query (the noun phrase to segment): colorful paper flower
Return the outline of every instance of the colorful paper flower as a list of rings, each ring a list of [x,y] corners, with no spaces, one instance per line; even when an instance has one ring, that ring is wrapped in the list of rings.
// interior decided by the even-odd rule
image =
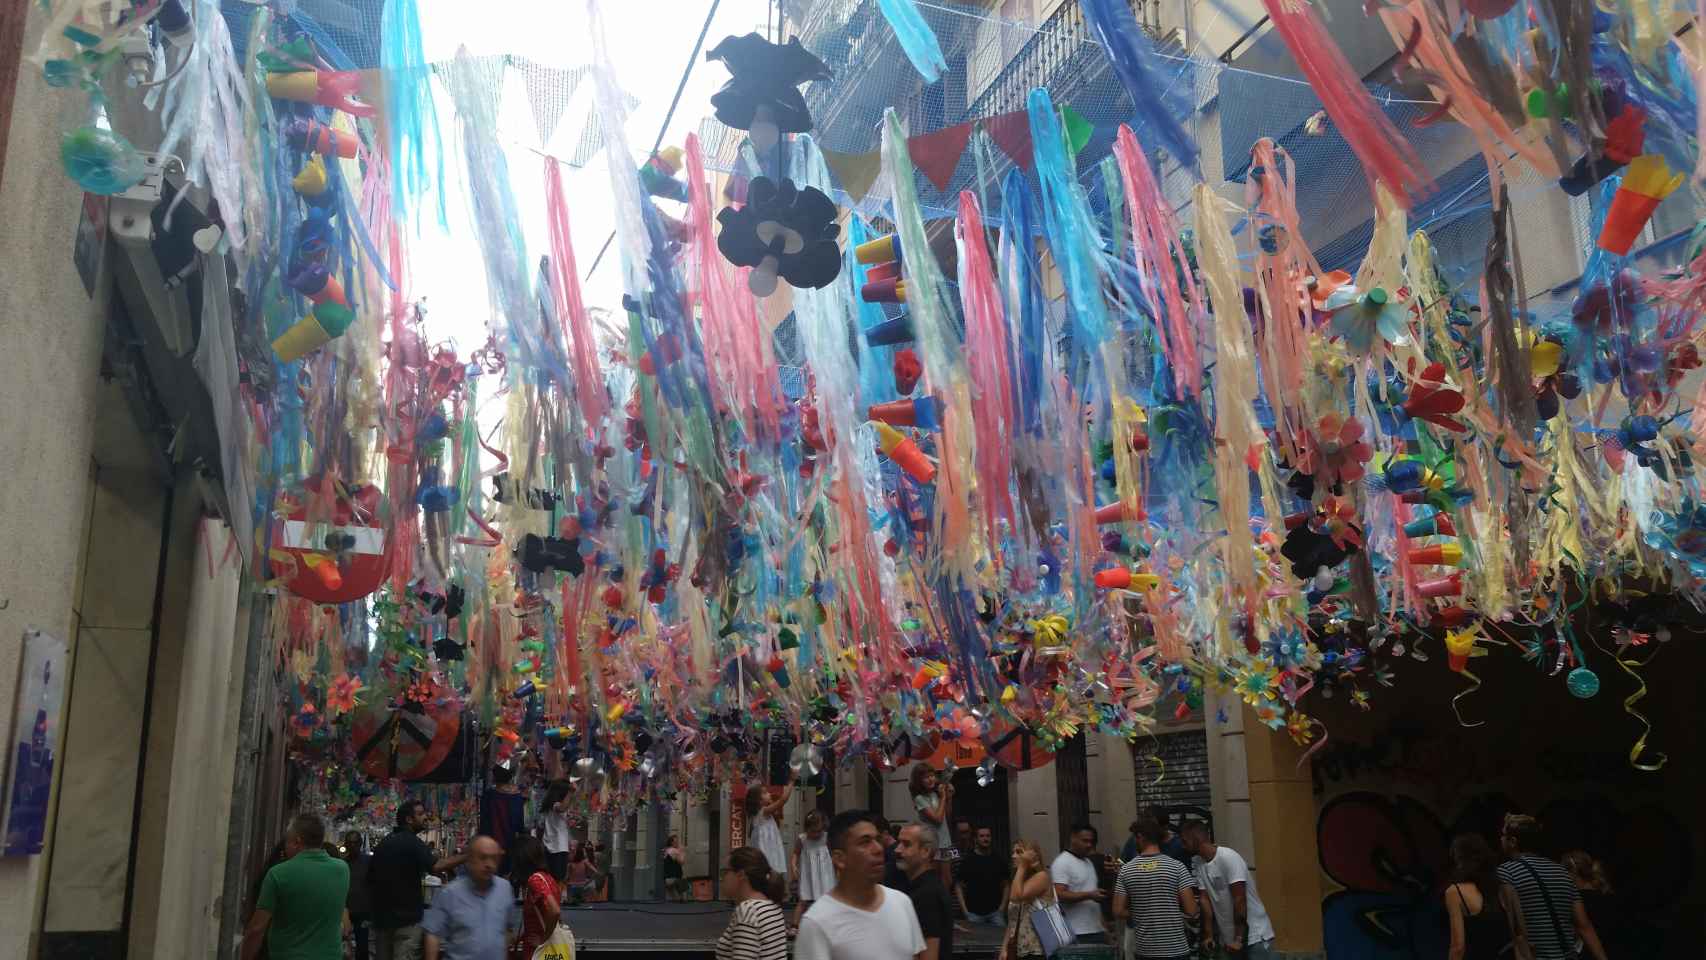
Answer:
[[[363,687],[360,677],[352,677],[347,674],[339,674],[332,682],[328,692],[326,704],[328,712],[334,716],[352,711],[357,703],[357,694]]]
[[[1284,710],[1275,703],[1263,703],[1255,707],[1254,711],[1258,720],[1272,729],[1278,730],[1286,725]]]
[[[1326,299],[1325,309],[1333,315],[1331,333],[1342,339],[1351,352],[1365,355],[1371,352],[1377,342],[1396,343],[1403,339],[1406,323],[1405,309],[1391,293],[1380,287],[1371,288],[1365,295],[1354,286],[1345,284]]]
[[[1365,464],[1373,457],[1374,449],[1364,439],[1365,429],[1361,421],[1353,417],[1342,418],[1335,413],[1322,416],[1313,434],[1311,451],[1314,477],[1326,484],[1355,482],[1365,475]]]
[[[1286,729],[1292,740],[1299,746],[1306,746],[1313,740],[1315,720],[1301,711],[1293,711],[1286,722]]]
[[[1258,659],[1252,665],[1238,673],[1234,688],[1250,706],[1259,706],[1264,700],[1271,701],[1277,697],[1279,682],[1278,671],[1270,661]]]

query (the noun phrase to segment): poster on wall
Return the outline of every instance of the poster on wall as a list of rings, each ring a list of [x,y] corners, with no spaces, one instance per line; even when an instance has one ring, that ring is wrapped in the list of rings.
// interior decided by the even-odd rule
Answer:
[[[33,629],[25,632],[6,767],[3,798],[4,830],[0,857],[29,856],[42,852],[50,799],[66,675],[67,648],[64,642]]]

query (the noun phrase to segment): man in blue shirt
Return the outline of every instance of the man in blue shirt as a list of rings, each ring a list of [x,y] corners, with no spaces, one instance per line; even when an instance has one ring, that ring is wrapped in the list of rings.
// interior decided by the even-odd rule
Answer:
[[[509,881],[496,875],[503,853],[502,848],[489,836],[476,836],[468,846],[464,873],[436,894],[423,920],[425,960],[505,960],[512,924],[513,896]]]

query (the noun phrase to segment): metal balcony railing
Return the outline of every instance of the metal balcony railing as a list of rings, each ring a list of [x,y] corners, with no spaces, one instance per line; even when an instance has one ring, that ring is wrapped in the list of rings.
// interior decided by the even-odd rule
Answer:
[[[1029,40],[998,70],[994,79],[978,94],[966,111],[965,120],[1022,110],[1030,90],[1039,87],[1047,88],[1059,98],[1064,92],[1061,83],[1091,70],[1099,71],[1105,67],[1105,59],[1085,20],[1078,0],[1065,0],[1035,31]],[[1140,25],[1153,36],[1158,32],[1159,1],[1155,0],[1127,0]]]

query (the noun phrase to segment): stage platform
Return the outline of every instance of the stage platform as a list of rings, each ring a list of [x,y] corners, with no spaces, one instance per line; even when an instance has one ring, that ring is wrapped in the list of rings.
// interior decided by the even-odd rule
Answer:
[[[679,958],[712,956],[716,941],[727,923],[730,905],[720,902],[663,902],[641,901],[592,903],[564,909],[563,918],[574,933],[577,944],[577,957],[666,954]],[[968,959],[993,957],[1000,943],[1001,930],[981,926],[956,933],[954,956]]]

